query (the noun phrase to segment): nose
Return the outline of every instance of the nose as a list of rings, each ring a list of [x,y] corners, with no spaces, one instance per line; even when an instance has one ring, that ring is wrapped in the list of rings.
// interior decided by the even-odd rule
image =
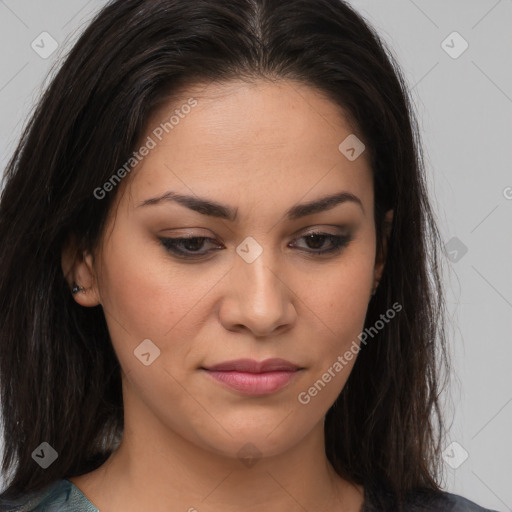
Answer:
[[[263,252],[252,262],[247,261],[237,255],[233,267],[227,277],[225,292],[220,309],[220,321],[227,330],[236,331],[247,329],[256,337],[267,337],[279,334],[288,329],[295,323],[297,317],[295,303],[297,292],[293,290],[291,283],[287,283],[285,275],[268,250]]]

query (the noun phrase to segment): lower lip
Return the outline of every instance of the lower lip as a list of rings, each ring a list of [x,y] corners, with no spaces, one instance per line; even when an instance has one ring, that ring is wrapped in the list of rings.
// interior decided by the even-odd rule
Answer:
[[[254,396],[271,394],[283,388],[291,381],[298,371],[278,371],[259,373],[252,373],[233,371],[217,371],[205,370],[211,377],[229,387],[245,394]]]

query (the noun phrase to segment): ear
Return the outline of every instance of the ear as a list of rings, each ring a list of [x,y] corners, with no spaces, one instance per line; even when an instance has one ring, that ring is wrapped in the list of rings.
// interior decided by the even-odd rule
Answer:
[[[394,211],[389,209],[386,213],[384,220],[384,228],[382,238],[382,251],[378,246],[376,256],[374,272],[374,278],[373,289],[376,289],[380,280],[385,266],[387,253],[387,242],[389,238],[391,231]]]
[[[80,251],[74,237],[71,237],[65,245],[62,251],[61,260],[62,269],[70,289],[70,294],[75,285],[79,286],[83,289],[72,295],[76,302],[83,306],[92,307],[101,303],[98,289],[97,278],[94,266],[94,259],[93,254],[88,251]]]

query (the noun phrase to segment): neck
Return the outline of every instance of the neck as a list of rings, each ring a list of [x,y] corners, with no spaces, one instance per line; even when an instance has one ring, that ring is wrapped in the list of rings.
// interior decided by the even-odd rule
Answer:
[[[323,418],[299,443],[285,451],[269,457],[264,456],[252,445],[246,443],[235,458],[201,446],[201,442],[193,442],[167,426],[150,413],[131,415],[127,412],[135,408],[125,408],[125,426],[122,440],[118,448],[101,467],[89,474],[70,479],[101,512],[148,510],[162,512],[172,509],[193,512],[237,512],[248,509],[252,512],[275,512],[284,510],[302,512],[360,512],[363,502],[363,489],[344,480],[334,470],[325,456]]]

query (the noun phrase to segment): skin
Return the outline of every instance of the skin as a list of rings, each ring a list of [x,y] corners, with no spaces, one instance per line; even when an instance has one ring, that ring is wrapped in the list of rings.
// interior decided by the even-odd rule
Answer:
[[[122,368],[125,430],[119,449],[96,471],[70,479],[101,512],[153,510],[251,512],[340,510],[346,512],[360,511],[363,501],[363,488],[339,477],[327,460],[324,447],[323,419],[349,377],[355,358],[305,406],[298,401],[299,392],[307,391],[350,346],[362,330],[370,296],[383,271],[385,254],[377,255],[373,210],[374,192],[367,152],[350,162],[337,148],[353,130],[338,107],[314,89],[290,81],[245,83],[235,82],[194,87],[155,113],[142,140],[192,96],[199,102],[121,183],[100,248],[75,259],[70,247],[63,252],[63,271],[86,290],[73,297],[84,307],[103,305],[112,341]],[[199,368],[237,358],[265,359],[279,356],[303,368],[285,388],[264,397],[248,397],[215,381]],[[142,207],[136,205],[170,191],[207,198],[238,209],[238,220],[233,222],[203,215],[171,201]],[[290,206],[346,190],[359,198],[363,207],[351,201],[291,222],[283,217]],[[202,259],[186,260],[172,256],[157,237],[186,236],[209,237],[215,241],[181,247],[209,254]],[[334,235],[350,233],[353,239],[338,253],[315,257],[313,252],[332,247],[328,238],[309,242],[303,237],[315,229]],[[147,367],[133,353],[143,339],[149,339],[160,349],[160,355]],[[264,251],[251,264],[240,257],[235,249],[250,235]],[[256,463],[249,468],[237,454],[249,442],[259,450]]]

